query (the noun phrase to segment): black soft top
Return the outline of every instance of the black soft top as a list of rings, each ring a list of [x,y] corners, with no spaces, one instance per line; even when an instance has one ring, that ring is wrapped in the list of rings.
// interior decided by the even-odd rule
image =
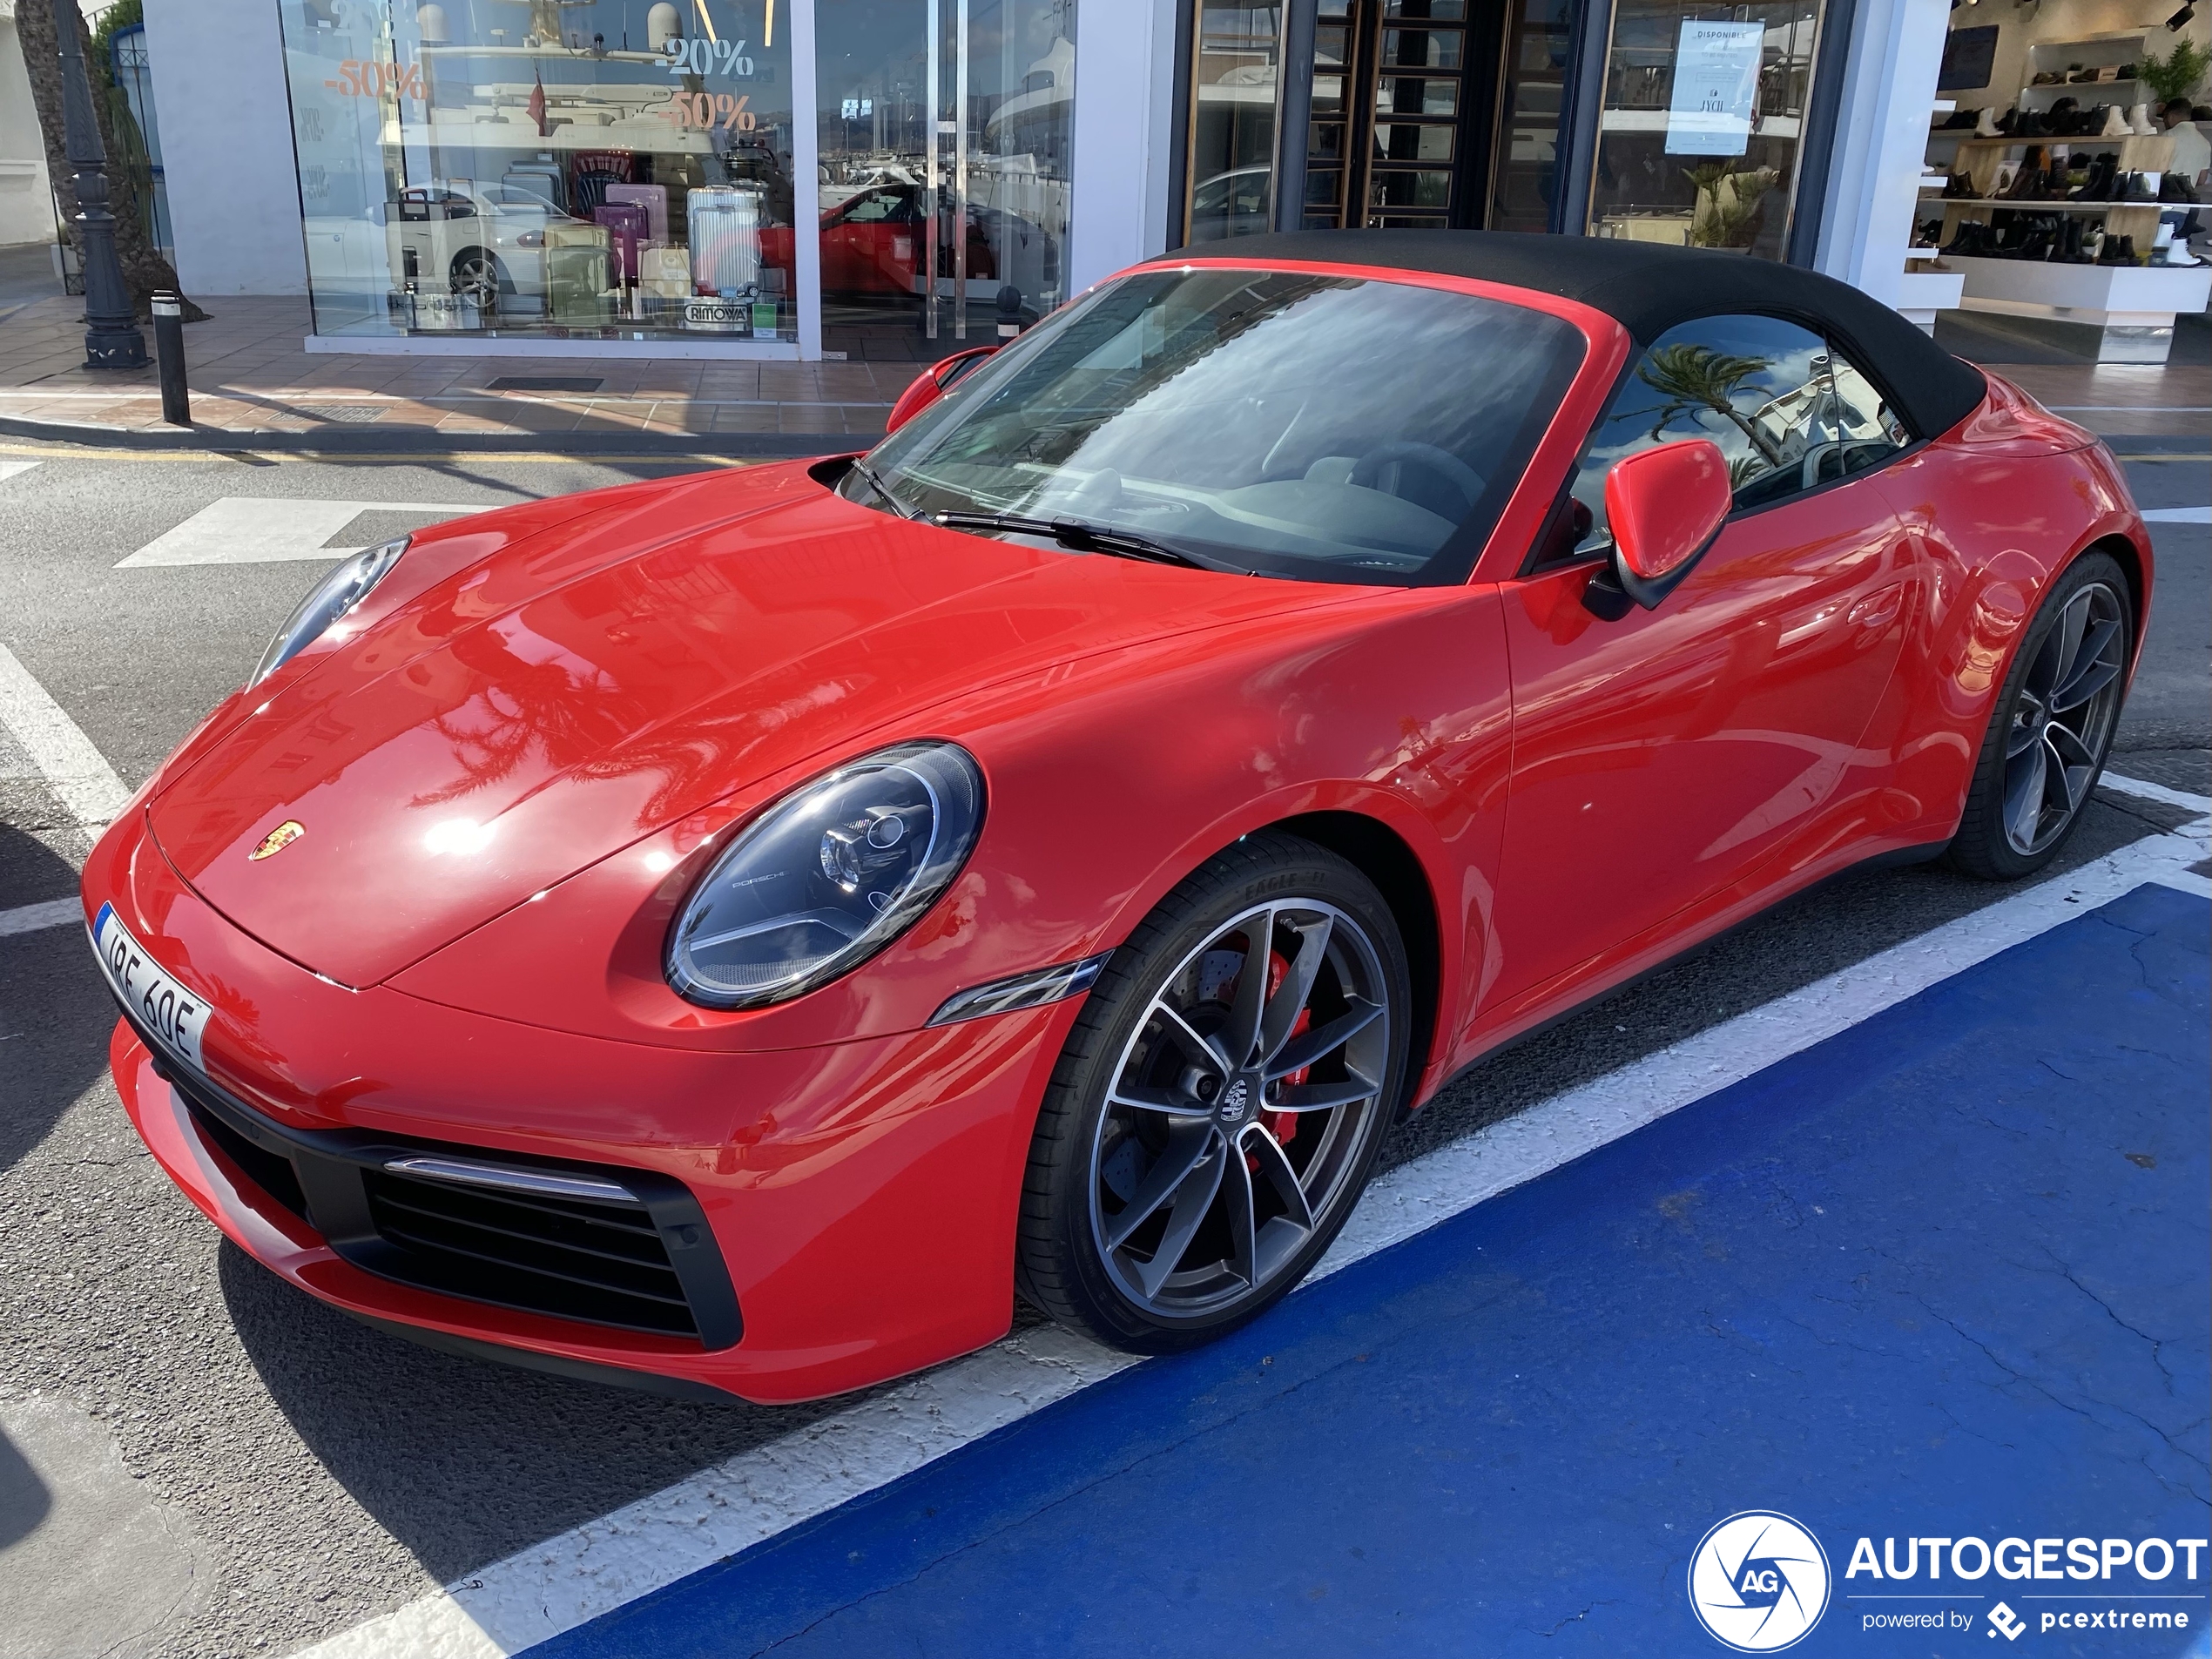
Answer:
[[[1752,313],[1786,318],[1832,338],[1880,387],[1920,435],[1932,438],[1973,412],[1987,394],[1981,373],[1950,354],[1896,312],[1848,285],[1812,271],[1749,256],[1613,239],[1464,230],[1326,230],[1255,235],[1180,249],[1188,257],[1349,263],[1459,276],[1546,293],[1602,311],[1620,321],[1640,345],[1648,345],[1678,323],[1712,314]]]

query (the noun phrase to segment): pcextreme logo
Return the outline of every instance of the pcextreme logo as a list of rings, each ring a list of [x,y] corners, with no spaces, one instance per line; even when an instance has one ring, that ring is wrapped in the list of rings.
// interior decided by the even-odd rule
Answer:
[[[1689,1571],[1689,1595],[1693,1613],[1710,1635],[1730,1649],[1747,1653],[1770,1653],[1789,1648],[1813,1630],[1831,1599],[1831,1570],[1824,1549],[1806,1527],[1785,1514],[1754,1510],[1732,1514],[1709,1530],[1693,1553]]]

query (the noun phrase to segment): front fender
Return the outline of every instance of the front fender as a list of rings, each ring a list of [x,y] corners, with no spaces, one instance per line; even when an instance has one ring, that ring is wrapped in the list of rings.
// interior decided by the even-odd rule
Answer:
[[[1308,811],[1359,812],[1389,826],[1420,859],[1440,914],[1440,1033],[1458,1029],[1482,975],[1510,751],[1510,698],[1495,589],[1415,589],[1109,651],[986,688],[854,741],[854,750],[922,735],[965,745],[984,768],[989,805],[980,844],[944,897],[910,931],[862,968],[792,1002],[747,1013],[705,1010],[678,1000],[661,979],[660,952],[676,907],[736,824],[800,778],[779,778],[627,847],[396,975],[393,987],[427,999],[566,1030],[653,1043],[729,1050],[798,1048],[919,1028],[954,991],[1116,946],[1166,894],[1215,852],[1251,831]]]

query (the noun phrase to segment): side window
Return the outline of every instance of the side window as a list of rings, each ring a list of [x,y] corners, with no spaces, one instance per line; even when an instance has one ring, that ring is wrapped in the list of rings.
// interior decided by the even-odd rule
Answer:
[[[1841,473],[1846,476],[1880,466],[1912,442],[1910,431],[1875,387],[1841,351],[1831,347],[1831,355],[1841,446]]]
[[[1738,509],[1768,504],[1843,475],[1838,417],[1826,341],[1796,324],[1750,314],[1700,319],[1669,330],[1642,354],[1602,417],[1571,489],[1574,496],[1590,514],[1589,530],[1580,538],[1578,551],[1606,544],[1604,482],[1609,466],[1628,455],[1664,443],[1703,436],[1716,443],[1727,459]],[[1880,401],[1853,371],[1870,400],[1869,419]]]

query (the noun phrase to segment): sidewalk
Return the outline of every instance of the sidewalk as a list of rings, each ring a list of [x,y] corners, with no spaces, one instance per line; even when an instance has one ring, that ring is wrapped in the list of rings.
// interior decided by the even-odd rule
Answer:
[[[310,324],[305,299],[232,298],[210,301],[211,320],[185,328],[196,435],[163,425],[155,368],[128,374],[84,369],[81,299],[38,300],[0,318],[0,431],[25,437],[199,443],[279,438],[295,448],[302,435],[350,450],[446,442],[465,448],[584,437],[587,448],[678,446],[707,435],[781,454],[839,448],[847,433],[872,443],[896,398],[921,368],[915,361],[799,363],[681,360],[309,354],[300,345]]]
[[[685,360],[309,354],[300,345],[310,324],[305,299],[232,298],[211,301],[212,319],[185,329],[194,429],[163,423],[155,368],[125,374],[84,368],[82,300],[55,296],[0,312],[0,435],[137,447],[256,447],[355,451],[556,447],[583,452],[688,449],[711,436],[720,451],[762,455],[813,454],[879,437],[890,407],[920,368],[911,359],[809,363]],[[2134,450],[2161,439],[2194,450],[2212,429],[2212,368],[2188,360],[2155,367],[2006,361],[2016,354],[1986,331],[1962,334],[1952,347],[1987,361],[2048,406]]]

